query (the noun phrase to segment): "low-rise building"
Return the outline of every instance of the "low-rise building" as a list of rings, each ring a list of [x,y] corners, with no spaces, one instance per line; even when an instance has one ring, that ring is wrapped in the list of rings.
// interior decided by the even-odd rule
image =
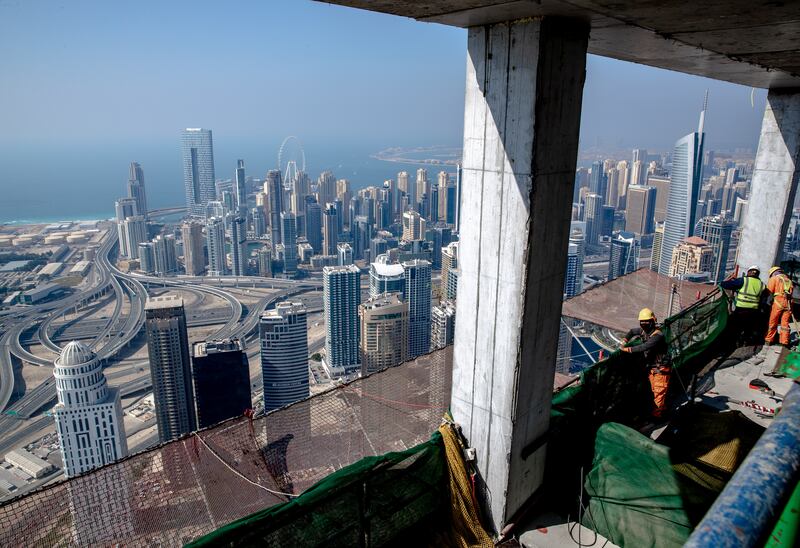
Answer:
[[[39,479],[55,469],[54,465],[38,457],[24,449],[20,448],[11,451],[5,455],[5,460],[28,474],[34,478]]]

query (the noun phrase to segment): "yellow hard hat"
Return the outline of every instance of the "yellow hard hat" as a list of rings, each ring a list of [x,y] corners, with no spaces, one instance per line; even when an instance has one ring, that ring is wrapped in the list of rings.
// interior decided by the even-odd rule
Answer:
[[[638,319],[640,322],[643,321],[656,320],[656,317],[652,310],[648,308],[644,308],[639,311]]]
[[[771,276],[776,272],[781,270],[782,269],[778,266],[774,266],[769,269],[769,276]]]

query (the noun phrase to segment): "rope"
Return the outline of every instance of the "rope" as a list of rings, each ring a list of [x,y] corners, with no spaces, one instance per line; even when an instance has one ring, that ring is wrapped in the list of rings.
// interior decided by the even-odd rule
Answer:
[[[250,484],[266,491],[272,494],[294,498],[300,495],[290,493],[282,492],[270,489],[251,480],[232,467],[208,445],[202,437],[198,434],[194,437],[199,440],[211,453],[220,462],[232,472]]]

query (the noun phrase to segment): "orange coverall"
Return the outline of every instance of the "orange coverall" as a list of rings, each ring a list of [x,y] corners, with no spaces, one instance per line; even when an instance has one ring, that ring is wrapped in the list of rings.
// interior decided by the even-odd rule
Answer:
[[[790,331],[789,322],[791,315],[791,282],[785,274],[782,273],[769,278],[766,288],[774,297],[770,314],[768,331],[765,337],[765,342],[769,344],[774,343],[776,334],[779,332],[779,340],[781,345],[788,345],[790,340]]]

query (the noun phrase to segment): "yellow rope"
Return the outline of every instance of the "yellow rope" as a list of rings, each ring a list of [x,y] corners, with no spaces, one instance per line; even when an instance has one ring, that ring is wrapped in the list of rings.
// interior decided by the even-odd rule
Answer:
[[[464,461],[461,444],[454,430],[452,423],[445,423],[440,426],[439,431],[443,438],[449,474],[449,485],[451,504],[451,521],[452,527],[448,544],[459,548],[476,547],[494,548],[494,544],[491,538],[481,525],[477,510],[473,503],[472,488],[469,475]]]

